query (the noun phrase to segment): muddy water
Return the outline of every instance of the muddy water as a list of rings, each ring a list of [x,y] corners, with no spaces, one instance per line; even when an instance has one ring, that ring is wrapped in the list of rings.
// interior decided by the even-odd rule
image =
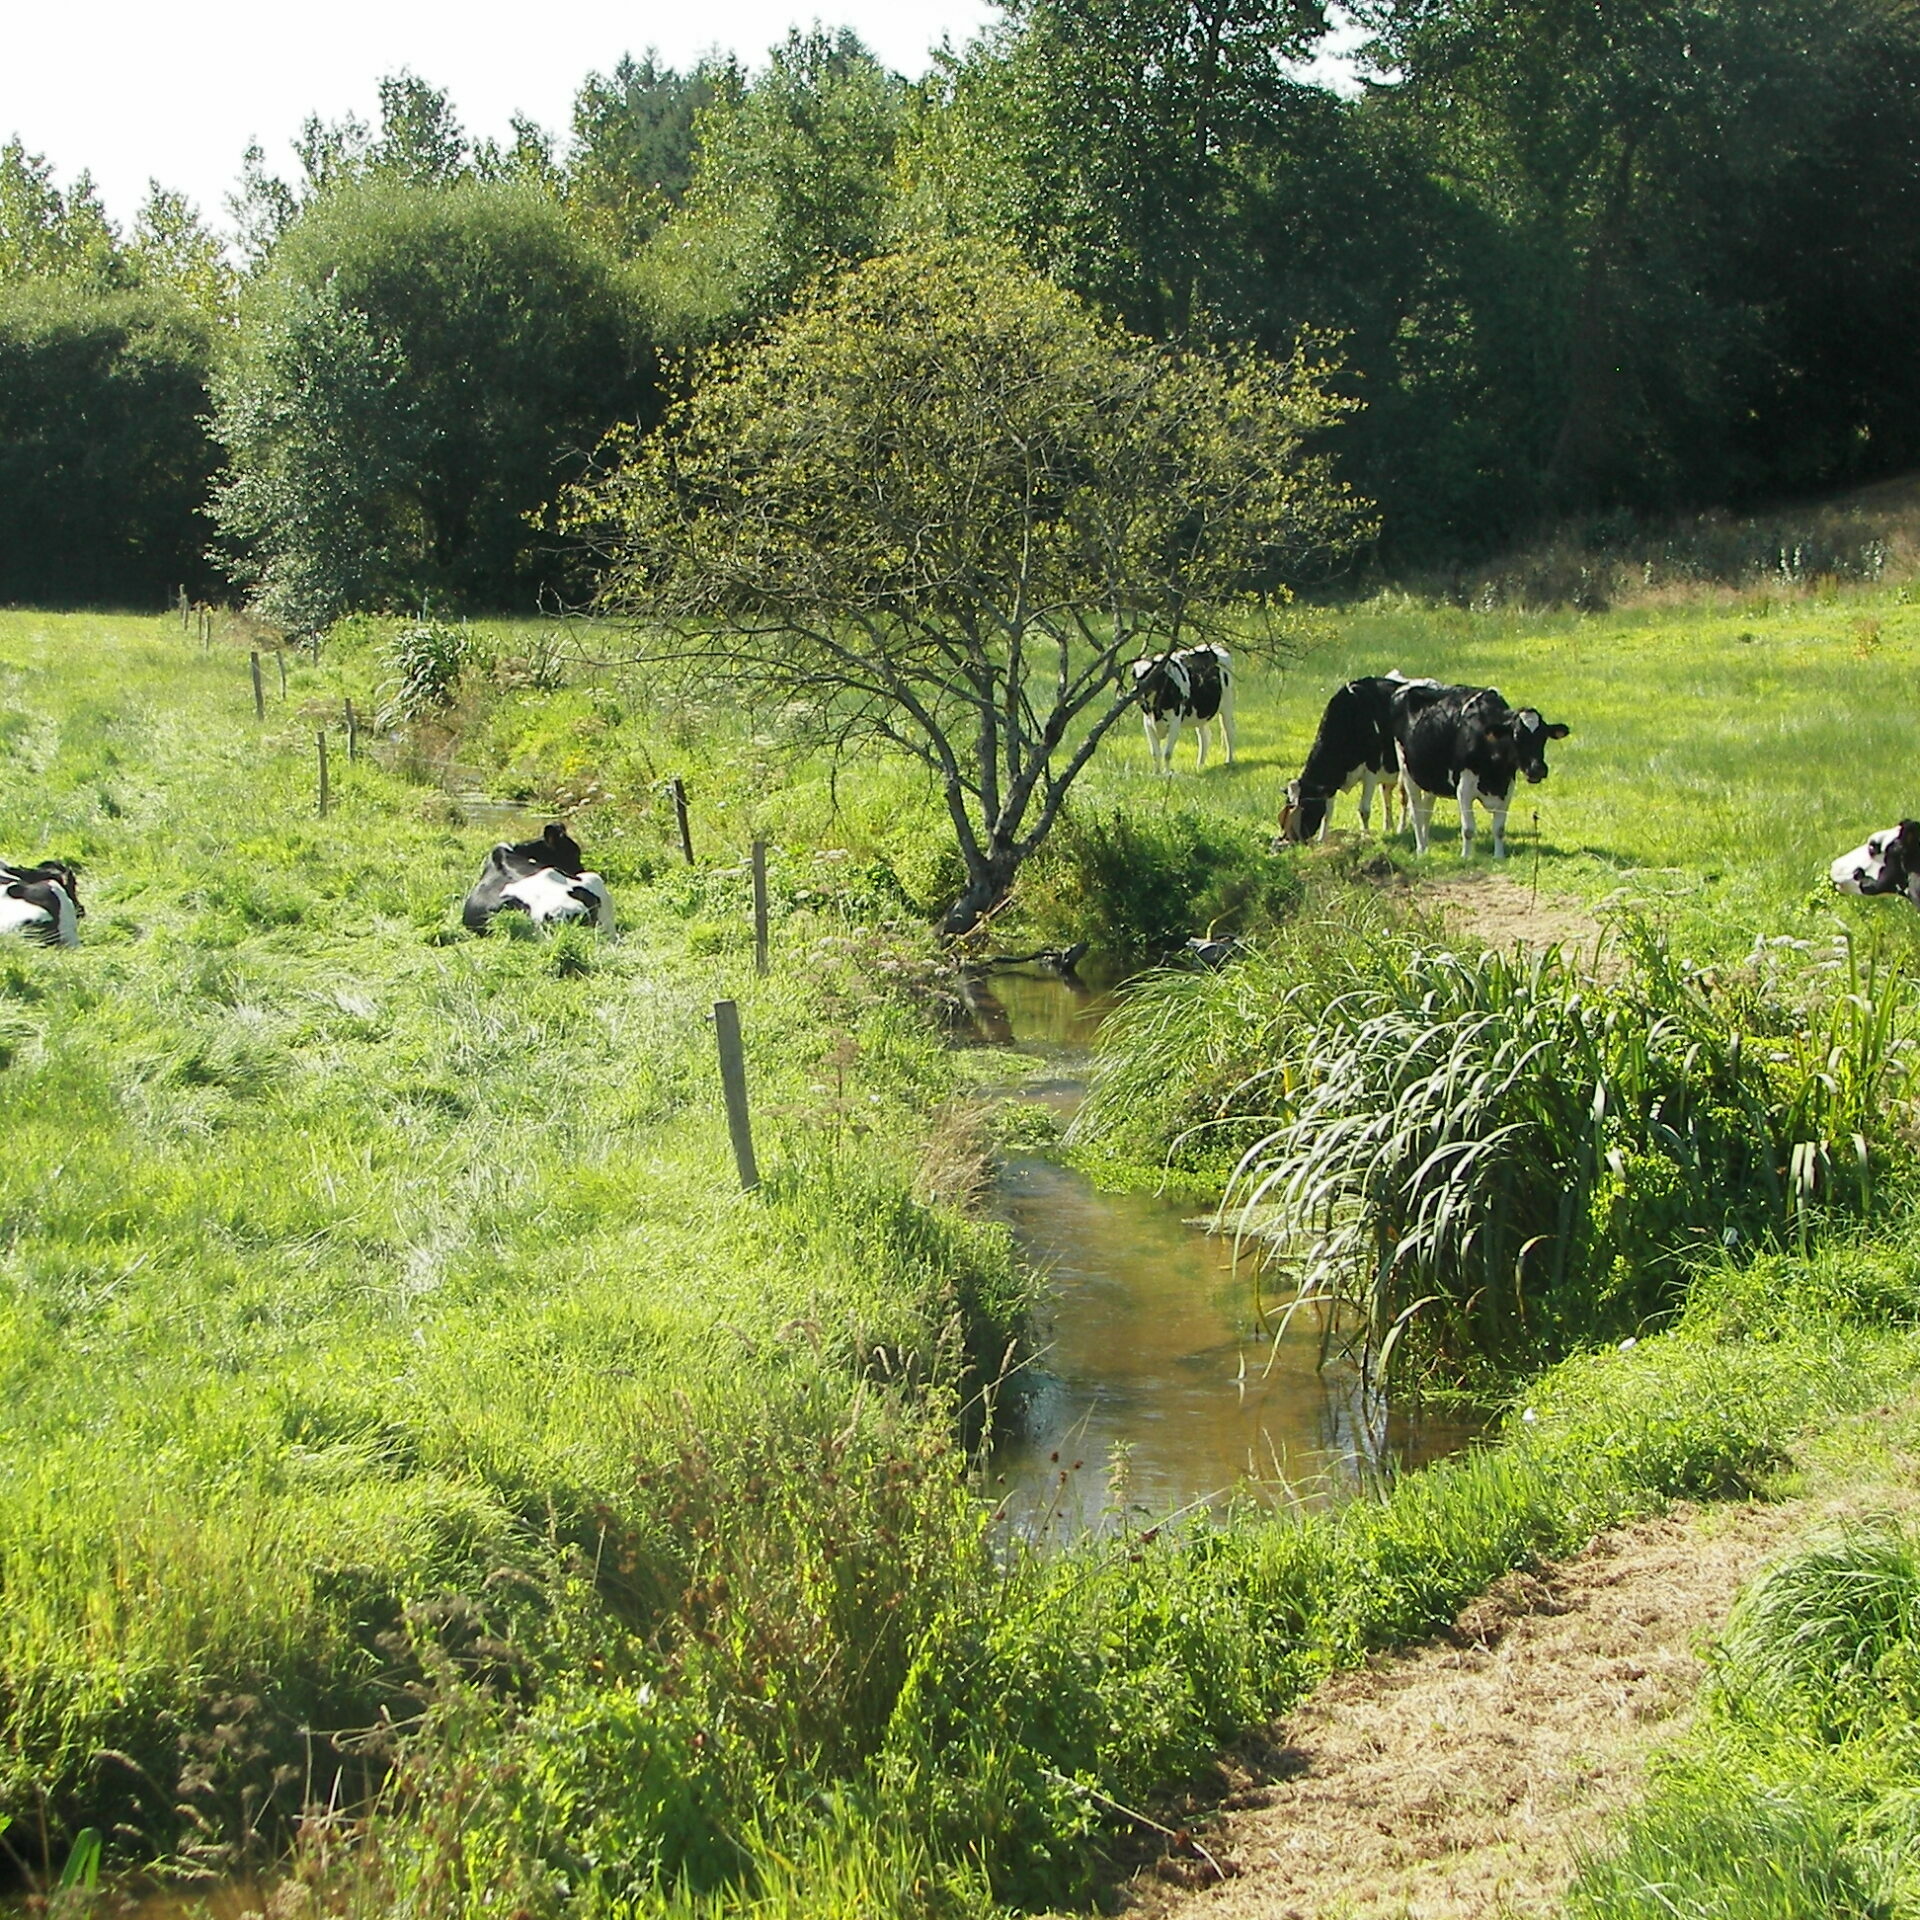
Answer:
[[[1233,1498],[1323,1505],[1398,1468],[1422,1464],[1466,1443],[1472,1423],[1391,1407],[1363,1391],[1356,1370],[1336,1360],[1323,1366],[1321,1327],[1303,1313],[1277,1339],[1273,1318],[1260,1319],[1247,1255],[1235,1272],[1231,1235],[1209,1234],[1203,1209],[1147,1194],[1108,1194],[1043,1155],[1015,1154],[1000,1169],[995,1208],[1048,1281],[1036,1318],[1037,1350],[986,1473],[1012,1532],[1048,1544],[1124,1524],[1150,1524]],[[1050,1070],[1007,1091],[1070,1115],[1084,1089],[1088,1050],[1113,996],[1037,976],[1004,974],[987,982],[990,1004],[976,1013],[983,1037],[1043,1056]]]

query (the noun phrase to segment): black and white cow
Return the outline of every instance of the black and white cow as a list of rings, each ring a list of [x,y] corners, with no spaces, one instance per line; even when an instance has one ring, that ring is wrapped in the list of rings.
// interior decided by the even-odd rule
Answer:
[[[1892,827],[1872,833],[1862,845],[1836,858],[1830,865],[1830,880],[1837,889],[1866,897],[1900,893],[1920,908],[1920,822],[1904,819]]]
[[[1363,829],[1369,829],[1375,788],[1382,787],[1386,830],[1393,831],[1392,795],[1400,780],[1394,722],[1396,702],[1410,688],[1436,689],[1440,683],[1425,679],[1411,680],[1394,670],[1385,675],[1358,678],[1337,689],[1327,705],[1301,775],[1288,784],[1280,822],[1280,839],[1301,843],[1324,833],[1329,824],[1334,796],[1361,784],[1360,817]]]
[[[1131,669],[1155,772],[1172,774],[1172,757],[1183,718],[1194,721],[1197,728],[1197,771],[1205,768],[1210,723],[1218,716],[1223,737],[1225,764],[1233,764],[1234,720],[1231,656],[1225,646],[1210,644],[1134,660]]]
[[[1474,834],[1473,806],[1477,800],[1488,809],[1493,823],[1493,858],[1505,858],[1505,821],[1516,772],[1533,785],[1547,778],[1546,743],[1569,736],[1569,726],[1546,722],[1536,709],[1510,707],[1494,688],[1409,685],[1395,699],[1395,732],[1403,792],[1412,817],[1417,851],[1426,854],[1434,795],[1455,794],[1460,811],[1463,856],[1471,856]]]
[[[520,843],[496,845],[489,853],[480,877],[462,905],[462,922],[470,931],[485,932],[500,912],[526,912],[535,928],[543,930],[571,922],[589,922],[604,933],[613,931],[614,917],[610,894],[599,874],[585,871],[582,852],[562,823],[550,823],[539,838]]]
[[[78,945],[77,919],[84,916],[73,867],[67,861],[51,860],[32,865],[0,861],[0,933],[17,933],[46,945]]]

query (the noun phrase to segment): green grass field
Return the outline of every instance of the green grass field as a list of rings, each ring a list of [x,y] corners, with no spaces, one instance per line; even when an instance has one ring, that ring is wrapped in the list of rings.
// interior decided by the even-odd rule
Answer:
[[[964,1479],[966,1359],[999,1354],[1025,1287],[1001,1235],[925,1201],[943,1109],[981,1070],[945,1046],[927,994],[942,859],[931,797],[903,770],[794,763],[756,715],[649,711],[613,674],[474,688],[456,709],[458,758],[536,812],[566,807],[622,907],[617,942],[462,937],[456,907],[495,831],[463,825],[414,752],[349,766],[333,732],[334,809],[315,815],[313,729],[375,704],[381,668],[364,639],[299,665],[256,722],[244,650],[196,647],[164,620],[0,614],[0,852],[79,860],[87,913],[77,951],[0,951],[0,1041],[10,1177],[0,1263],[0,1815],[22,1870],[46,1874],[84,1823],[107,1828],[110,1860],[228,1867],[277,1852],[304,1805],[385,1793],[363,1861],[371,1910],[480,1913],[508,1886],[531,1912],[655,1911],[704,1887],[767,1912],[959,1912],[1083,1891],[1096,1880],[1103,1804],[1168,1785],[1331,1663],[1423,1628],[1500,1567],[1673,1490],[1746,1484],[1804,1420],[1896,1386],[1909,1357],[1842,1298],[1779,1337],[1792,1394],[1751,1354],[1735,1401],[1704,1416],[1699,1383],[1734,1367],[1704,1335],[1636,1374],[1648,1447],[1580,1465],[1581,1406],[1546,1466],[1466,1468],[1343,1521],[1262,1526],[1063,1570],[996,1566]],[[1541,621],[1387,605],[1313,616],[1304,658],[1242,676],[1240,764],[1156,783],[1135,733],[1090,773],[1081,807],[1149,823],[1204,815],[1256,862],[1332,685],[1386,667],[1490,682],[1573,726],[1548,784],[1516,805],[1513,872],[1531,879],[1537,797],[1542,892],[1647,905],[1702,959],[1851,925],[1908,969],[1918,920],[1899,902],[1838,902],[1821,884],[1831,854],[1914,807],[1904,729],[1920,610],[1888,592]],[[750,1199],[732,1181],[705,1016],[720,996],[740,1000],[769,1183]],[[755,833],[774,841],[775,966],[753,976],[740,857]],[[690,779],[702,865],[680,866],[659,782]],[[982,1715],[1012,1688],[1048,1705],[995,1735]],[[1309,849],[1273,871],[1334,886],[1340,855]],[[507,656],[537,648],[535,628],[481,630]],[[1445,806],[1428,870],[1459,865]]]

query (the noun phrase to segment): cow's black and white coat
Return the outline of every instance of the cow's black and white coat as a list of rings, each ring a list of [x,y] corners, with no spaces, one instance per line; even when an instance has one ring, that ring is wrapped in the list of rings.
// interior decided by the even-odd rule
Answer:
[[[1463,857],[1472,855],[1475,801],[1487,808],[1492,820],[1494,858],[1505,858],[1505,822],[1516,773],[1533,785],[1547,778],[1546,743],[1569,736],[1569,726],[1547,722],[1535,708],[1510,708],[1496,689],[1410,684],[1395,697],[1395,734],[1403,791],[1413,820],[1416,850],[1426,854],[1434,795],[1453,793],[1459,804]]]
[[[1234,722],[1231,655],[1223,645],[1211,644],[1143,658],[1130,665],[1154,771],[1171,775],[1173,754],[1182,721],[1193,720],[1197,729],[1196,772],[1206,765],[1210,722],[1219,718],[1226,764],[1233,764]]]
[[[15,933],[47,945],[78,945],[78,919],[84,916],[73,867],[66,861],[52,860],[31,865],[0,861],[0,933]]]
[[[1412,680],[1395,671],[1350,681],[1336,691],[1328,702],[1301,775],[1288,784],[1280,824],[1280,838],[1301,843],[1327,831],[1334,797],[1360,784],[1360,817],[1363,829],[1369,828],[1375,787],[1382,787],[1386,830],[1392,832],[1392,796],[1400,778],[1394,720],[1397,700],[1410,689],[1438,687],[1433,680]]]
[[[1837,889],[1866,897],[1900,893],[1920,908],[1920,822],[1904,819],[1892,827],[1872,833],[1862,845],[1835,858],[1830,865],[1830,880]]]
[[[562,823],[550,823],[539,838],[520,843],[496,845],[489,853],[480,877],[462,905],[462,922],[470,931],[485,932],[496,915],[503,912],[526,913],[534,927],[545,930],[561,924],[587,922],[604,932],[614,931],[614,916],[610,894],[599,874],[585,871],[582,852]]]

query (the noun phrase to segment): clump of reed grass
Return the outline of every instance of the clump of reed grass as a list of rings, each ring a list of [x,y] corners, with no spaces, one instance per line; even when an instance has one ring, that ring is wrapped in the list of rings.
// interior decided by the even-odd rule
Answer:
[[[1558,949],[1526,957],[1347,933],[1318,957],[1294,941],[1210,982],[1155,981],[1118,1021],[1077,1138],[1138,1137],[1140,1109],[1184,1124],[1168,1154],[1229,1140],[1238,1150],[1221,1208],[1282,1273],[1297,1302],[1331,1303],[1372,1369],[1387,1370],[1410,1354],[1453,1375],[1539,1362],[1589,1339],[1630,1332],[1677,1305],[1690,1264],[1720,1247],[1808,1237],[1821,1214],[1863,1206],[1879,1165],[1903,1153],[1894,1122],[1915,1067],[1898,1025],[1907,1001],[1898,981],[1847,952],[1847,975],[1808,1015],[1687,969],[1653,932],[1629,926],[1619,977],[1601,981]]]

